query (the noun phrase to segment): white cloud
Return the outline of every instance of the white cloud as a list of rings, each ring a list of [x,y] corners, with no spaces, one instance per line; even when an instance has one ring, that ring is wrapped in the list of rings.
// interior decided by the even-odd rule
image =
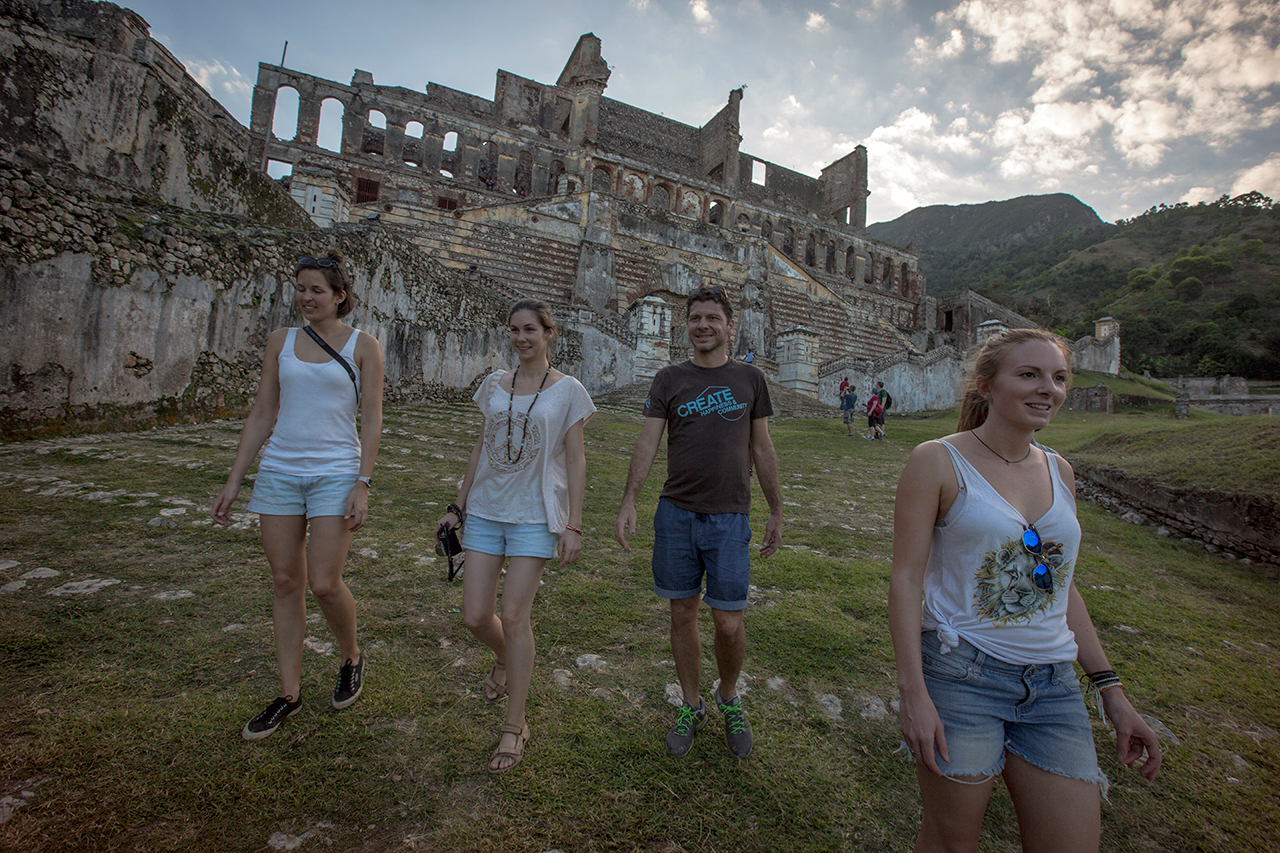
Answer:
[[[1192,187],[1179,198],[1178,201],[1193,204],[1212,201],[1221,195],[1216,191],[1214,187],[1198,187]]]
[[[702,32],[706,32],[714,26],[715,22],[706,0],[691,0],[690,5],[692,15],[699,26]]]
[[[1273,199],[1280,199],[1280,154],[1273,154],[1261,163],[1240,173],[1233,184],[1230,193],[1233,197],[1256,190]]]
[[[958,55],[963,52],[965,45],[965,39],[963,33],[959,28],[952,29],[947,39],[942,43],[938,49],[937,54],[940,58],[947,58]]]
[[[642,12],[647,10],[649,4],[649,0],[628,0],[628,5],[637,10]]]
[[[247,102],[251,96],[253,84],[234,67],[217,60],[210,62],[193,60],[184,62],[188,73],[207,91],[235,113],[232,104],[241,101]]]
[[[1280,18],[1271,4],[1252,0],[1099,0],[964,0],[951,11],[934,16],[939,30],[950,34],[935,52],[938,57],[958,32],[996,64],[1033,63],[1034,104],[1077,104],[1090,118],[1086,123],[1072,122],[1083,135],[1111,135],[1116,148],[1130,164],[1149,167],[1159,164],[1175,140],[1199,136],[1215,146],[1229,143],[1245,131],[1268,127],[1280,120],[1280,110],[1268,91],[1280,83],[1280,65],[1273,46],[1280,38]],[[917,39],[912,58],[920,56],[928,40]]]
[[[811,32],[824,32],[829,30],[830,26],[824,16],[817,12],[810,12],[805,25],[807,30]]]

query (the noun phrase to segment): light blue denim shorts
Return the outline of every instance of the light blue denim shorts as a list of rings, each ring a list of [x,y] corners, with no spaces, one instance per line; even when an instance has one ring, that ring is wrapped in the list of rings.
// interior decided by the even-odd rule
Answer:
[[[655,535],[652,562],[655,594],[666,599],[681,599],[694,597],[702,591],[703,575],[706,579],[706,592],[702,600],[712,608],[728,611],[745,610],[748,604],[751,529],[748,515],[743,513],[695,513],[677,506],[666,499],[660,499],[654,518]]]
[[[1009,751],[1048,773],[1100,784],[1105,796],[1107,780],[1098,767],[1092,726],[1072,662],[1019,666],[990,657],[962,639],[959,646],[942,655],[936,631],[922,633],[924,683],[943,723],[950,761],[935,755],[939,769],[947,777],[966,777],[957,781],[976,782],[973,777],[989,778],[1002,772]]]
[[[356,475],[324,475],[312,477],[303,477],[272,471],[258,470],[247,510],[265,515],[298,516],[305,515],[308,519],[319,516],[345,516],[350,493],[356,482]]]
[[[555,557],[559,536],[548,531],[547,523],[512,523],[496,521],[469,514],[463,526],[461,541],[463,549],[486,554],[513,557],[532,557],[549,559]]]

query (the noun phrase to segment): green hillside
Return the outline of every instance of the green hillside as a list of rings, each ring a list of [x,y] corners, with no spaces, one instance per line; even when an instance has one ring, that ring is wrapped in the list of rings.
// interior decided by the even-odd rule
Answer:
[[[939,295],[968,287],[1070,338],[1092,334],[1094,319],[1109,315],[1121,321],[1122,365],[1136,374],[1148,369],[1157,376],[1238,374],[1252,379],[1280,380],[1280,205],[1257,192],[1209,203],[1161,205],[1131,219],[1111,224],[1098,222],[1054,231],[1048,225],[1069,222],[1071,212],[1093,211],[1070,196],[1060,194],[979,205],[949,219],[938,208],[922,208],[894,221],[868,227],[868,235],[900,244],[905,235],[917,240],[930,294]],[[1038,215],[1043,236],[1027,236],[1031,228],[1016,229],[1017,218]],[[976,222],[978,212],[990,218]]]
[[[1119,222],[1109,237],[1061,256],[1069,234],[1031,247],[968,286],[1073,339],[1092,332],[1094,320],[1108,314],[1121,322],[1122,362],[1131,371],[1150,370],[1153,374],[1214,376],[1229,373],[1256,379],[1280,379],[1280,206],[1258,193],[1207,203],[1154,208],[1135,218]]]
[[[920,252],[920,263],[932,295],[943,295],[971,286],[975,279],[990,272],[992,263],[1021,257],[1030,245],[1043,249],[1049,241],[1063,244],[1058,261],[1065,257],[1068,250],[1082,248],[1100,240],[1115,229],[1101,220],[1094,210],[1070,195],[1061,193],[1017,198],[974,205],[937,205],[915,209],[892,221],[872,224],[867,229],[868,236],[900,247],[915,242]]]

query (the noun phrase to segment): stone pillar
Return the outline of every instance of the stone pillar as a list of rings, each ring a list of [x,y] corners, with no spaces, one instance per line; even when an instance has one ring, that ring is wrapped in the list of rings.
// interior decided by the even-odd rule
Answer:
[[[646,296],[634,304],[629,311],[629,320],[637,338],[633,377],[636,382],[652,379],[661,368],[669,365],[671,305],[656,296]]]
[[[1188,419],[1190,411],[1190,394],[1185,390],[1180,390],[1176,393],[1175,404],[1175,417],[1180,420]]]
[[[979,324],[975,331],[974,340],[974,344],[981,344],[991,337],[1005,331],[1008,327],[1003,321],[992,319]]]
[[[818,382],[817,367],[820,336],[815,332],[803,326],[794,326],[779,334],[777,341],[778,360],[778,377],[780,384],[789,389],[814,398],[818,398]]]

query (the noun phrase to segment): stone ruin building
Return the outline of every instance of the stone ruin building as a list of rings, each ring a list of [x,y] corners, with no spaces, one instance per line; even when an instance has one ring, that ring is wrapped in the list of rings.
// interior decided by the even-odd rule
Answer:
[[[896,248],[865,236],[868,154],[862,145],[812,178],[741,151],[739,124],[743,90],[732,90],[724,107],[702,127],[693,127],[604,96],[610,74],[597,36],[581,35],[554,85],[499,70],[492,100],[429,83],[425,92],[375,84],[372,73],[357,70],[349,85],[262,63],[254,92],[249,157],[260,169],[287,168],[289,190],[320,225],[373,218],[399,230],[447,267],[487,274],[505,295],[528,294],[547,299],[570,326],[594,339],[582,379],[592,391],[648,379],[663,365],[686,358],[682,296],[697,286],[722,285],[740,308],[735,353],[754,352],[755,362],[786,386],[816,396],[824,362],[866,362],[923,343],[931,318],[915,248]],[[329,151],[317,144],[321,109],[342,111],[341,150]],[[287,88],[296,92],[297,115],[274,128],[278,95]]]
[[[773,381],[831,403],[839,375],[887,381],[902,411],[952,405],[962,352],[982,322],[995,316],[1014,326],[1027,322],[974,295],[961,306],[928,298],[914,245],[900,249],[865,236],[868,154],[862,145],[812,178],[741,151],[739,89],[704,127],[693,127],[603,96],[610,73],[595,35],[582,35],[554,85],[499,71],[492,101],[430,83],[424,92],[377,84],[362,70],[346,85],[275,65],[260,65],[248,129],[202,88],[129,9],[93,0],[4,0],[0,5],[0,271],[7,296],[0,305],[0,433],[14,435],[244,413],[252,399],[262,345],[269,329],[297,323],[290,288],[293,259],[336,243],[351,260],[360,306],[352,320],[383,343],[390,397],[460,399],[491,369],[509,364],[504,307],[526,294],[551,301],[562,326],[555,358],[595,393],[648,380],[662,365],[686,358],[682,297],[698,285],[722,285],[739,308],[735,354],[751,353]],[[342,110],[341,150],[329,151],[317,144],[321,110]],[[280,91],[295,89],[299,106],[294,127],[272,127]]]

